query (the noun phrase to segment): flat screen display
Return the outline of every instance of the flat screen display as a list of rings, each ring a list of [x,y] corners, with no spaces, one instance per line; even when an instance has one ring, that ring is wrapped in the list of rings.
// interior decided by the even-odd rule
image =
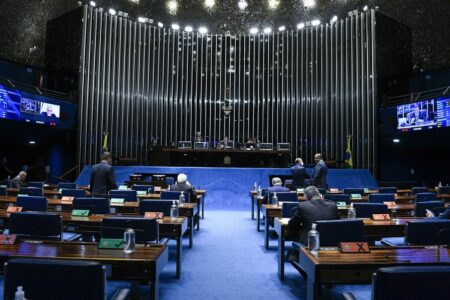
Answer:
[[[410,103],[397,106],[397,129],[404,131],[414,131],[444,127],[450,127],[450,97],[442,97],[440,98],[425,100],[418,102]]]

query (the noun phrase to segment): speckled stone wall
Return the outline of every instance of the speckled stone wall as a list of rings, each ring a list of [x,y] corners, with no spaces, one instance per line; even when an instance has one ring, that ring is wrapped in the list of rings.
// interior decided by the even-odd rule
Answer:
[[[317,18],[326,23],[334,14],[344,18],[349,10],[360,9],[367,4],[371,7],[378,6],[380,12],[387,15],[412,28],[413,48],[413,69],[418,70],[427,70],[450,66],[450,0],[315,0],[316,4],[313,8],[305,8],[303,0],[288,0],[270,1],[276,4],[274,8],[270,8],[268,0],[245,0],[249,3],[245,10],[239,10],[238,0],[216,1],[212,9],[205,8],[203,0],[171,0],[179,4],[176,11],[169,11],[167,6],[168,0],[97,0],[97,6],[110,7],[127,12],[133,17],[143,16],[162,22],[167,25],[177,21],[181,26],[190,25],[197,27],[204,24],[212,33],[225,33],[229,31],[232,34],[247,33],[250,27],[257,26],[261,29],[268,25],[275,29],[284,24],[287,29],[294,28],[297,23]],[[86,1],[64,0],[0,0],[0,35],[2,39],[0,46],[0,57],[27,64],[44,66],[46,22],[77,7]]]

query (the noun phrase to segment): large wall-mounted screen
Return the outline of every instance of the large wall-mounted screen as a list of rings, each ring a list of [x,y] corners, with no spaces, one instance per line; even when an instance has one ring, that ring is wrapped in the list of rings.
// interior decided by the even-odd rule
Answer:
[[[450,97],[442,97],[440,98],[425,100],[418,102],[410,103],[397,106],[397,129],[404,131],[413,131],[444,127],[450,127]]]

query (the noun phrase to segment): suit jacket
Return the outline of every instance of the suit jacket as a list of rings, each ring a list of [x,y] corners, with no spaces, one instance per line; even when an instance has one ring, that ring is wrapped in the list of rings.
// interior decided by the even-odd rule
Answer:
[[[306,171],[306,169],[302,166],[299,164],[295,164],[291,169],[292,181],[293,179],[292,185],[293,189],[302,188],[300,187],[305,187],[305,180],[310,178],[310,177]]]
[[[105,162],[101,162],[93,166],[92,168],[90,180],[90,186],[92,194],[98,196],[106,196],[111,189],[117,189],[117,187],[115,179],[114,170],[112,166]]]
[[[278,186],[272,186],[268,188],[267,189],[267,194],[274,193],[284,192],[288,192],[291,191],[287,188],[280,185],[276,185]]]
[[[295,215],[290,219],[288,225],[289,231],[295,235],[300,231],[300,242],[306,245],[307,243],[307,237],[308,233],[311,229],[313,223],[317,221],[324,220],[332,220],[340,218],[337,206],[334,202],[320,199],[313,199],[311,200],[302,202],[298,204]]]
[[[11,181],[11,187],[14,188],[19,189],[23,187],[24,183],[23,180],[22,182],[19,176],[14,177]]]
[[[328,168],[324,161],[320,160],[316,165],[314,168],[313,173],[311,179],[312,184],[320,188],[328,188],[327,179]]]
[[[178,183],[176,184],[175,184],[170,187],[170,191],[181,191],[187,193],[189,196],[189,202],[194,203],[196,202],[197,195],[192,186],[186,183]]]

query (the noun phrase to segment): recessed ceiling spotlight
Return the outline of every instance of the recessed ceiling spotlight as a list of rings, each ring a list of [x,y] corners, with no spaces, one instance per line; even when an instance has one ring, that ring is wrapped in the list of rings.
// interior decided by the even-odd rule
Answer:
[[[330,21],[331,24],[335,23],[338,19],[338,18],[335,14],[335,17],[334,15]]]
[[[37,143],[33,140],[30,140],[29,143],[30,144],[34,145],[35,144]]]
[[[111,8],[108,10],[109,14],[114,15],[116,15],[116,10],[115,10]]]
[[[279,0],[268,0],[268,5],[269,9],[275,10],[273,9],[275,9],[279,6],[280,2]]]
[[[245,0],[239,0],[238,5],[239,9],[241,10],[245,10],[247,8],[248,4],[249,3]]]
[[[265,27],[267,28],[264,28],[263,32],[266,34],[270,34],[272,31],[273,30],[269,27]]]
[[[297,29],[303,29],[305,27],[305,23],[302,22],[302,23],[297,24]]]
[[[394,144],[395,143],[399,143],[401,141],[398,139],[393,139]]]
[[[210,9],[214,7],[216,3],[215,4],[215,0],[205,0],[204,3],[204,5],[205,7]]]
[[[193,30],[192,26],[186,26],[184,30],[187,32],[192,32]]]
[[[257,34],[258,32],[258,28],[254,27],[253,27],[251,28],[250,29],[250,34]]]
[[[145,23],[146,22],[146,18],[142,17],[138,17],[138,22],[143,23]]]
[[[158,22],[157,25],[158,27],[162,28],[164,26],[162,22]]]
[[[367,11],[368,9],[368,5],[366,5],[363,7],[363,11]]]
[[[178,4],[177,1],[173,0],[169,0],[171,1],[166,2],[167,10],[168,8],[169,13],[173,15],[177,13],[178,8]]]
[[[179,30],[180,29],[180,25],[179,25],[175,23],[171,25],[171,28],[174,30]]]
[[[95,7],[96,7],[96,2],[95,1],[91,1],[89,2],[90,6]]]
[[[286,30],[286,27],[284,26],[281,26],[277,29],[281,32]]]
[[[208,30],[207,28],[202,26],[203,27],[199,27],[198,32],[201,34],[205,34],[209,31]]]
[[[316,1],[314,0],[304,0],[303,2],[305,7],[314,7],[316,5]]]
[[[312,27],[313,26],[317,26],[321,24],[321,21],[317,19],[313,20],[311,22]]]

